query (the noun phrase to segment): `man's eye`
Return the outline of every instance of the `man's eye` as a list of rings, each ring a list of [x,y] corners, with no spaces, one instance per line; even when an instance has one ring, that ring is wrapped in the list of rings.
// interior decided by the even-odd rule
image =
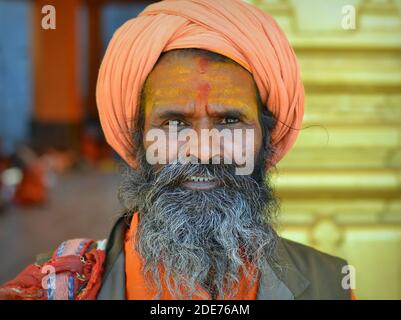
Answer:
[[[186,124],[186,123],[178,119],[173,119],[175,120],[170,120],[166,121],[165,125],[172,126],[185,126]]]
[[[231,117],[227,117],[227,118],[222,119],[221,124],[234,124],[240,121],[238,118]]]

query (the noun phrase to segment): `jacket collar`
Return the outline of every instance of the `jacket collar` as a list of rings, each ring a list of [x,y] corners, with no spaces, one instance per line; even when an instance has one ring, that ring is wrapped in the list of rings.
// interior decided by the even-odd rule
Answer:
[[[120,217],[116,222],[113,227],[109,237],[107,240],[106,251],[106,256],[103,273],[102,286],[97,297],[98,300],[126,300],[125,289],[126,280],[125,275],[125,259],[123,250],[124,246],[125,232],[129,226],[129,221],[123,217]]]
[[[284,239],[280,237],[277,246],[277,263],[273,265],[266,264],[266,268],[262,276],[262,280],[265,279],[261,283],[261,291],[264,292],[264,290],[268,291],[268,295],[277,296],[277,299],[285,299],[286,296],[290,299],[298,299],[310,285],[310,281],[306,277],[297,267],[286,247],[284,244]]]
[[[296,299],[308,288],[310,281],[301,273],[292,260],[290,255],[283,243],[283,239],[279,238],[278,247],[277,245],[278,255],[277,266],[274,267],[266,262],[262,271],[257,298],[259,300],[289,300]],[[126,300],[125,289],[125,258],[123,248],[124,248],[125,232],[129,226],[129,221],[125,218],[121,216],[114,225],[107,241],[106,252],[106,258],[104,267],[103,282],[100,290],[97,299],[102,300]]]

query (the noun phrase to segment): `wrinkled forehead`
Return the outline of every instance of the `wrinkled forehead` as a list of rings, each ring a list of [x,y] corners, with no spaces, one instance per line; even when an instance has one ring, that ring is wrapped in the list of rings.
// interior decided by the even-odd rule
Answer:
[[[240,86],[250,83],[254,86],[254,81],[250,72],[237,63],[230,59],[215,53],[203,50],[189,49],[180,49],[166,52],[161,55],[148,77],[146,83],[147,84],[157,81],[157,84],[161,85],[166,83],[171,84],[178,81],[183,82],[194,77],[200,79],[205,79],[214,80],[216,84],[224,82],[233,86]],[[168,75],[173,75],[173,78],[168,77]]]
[[[193,104],[201,95],[203,99],[207,99],[206,103],[236,106],[247,109],[254,109],[257,104],[257,91],[255,83],[251,73],[235,62],[217,54],[201,51],[201,52],[190,50],[174,50],[165,53],[161,56],[145,82],[144,93],[149,112],[149,106],[171,105],[182,106]]]

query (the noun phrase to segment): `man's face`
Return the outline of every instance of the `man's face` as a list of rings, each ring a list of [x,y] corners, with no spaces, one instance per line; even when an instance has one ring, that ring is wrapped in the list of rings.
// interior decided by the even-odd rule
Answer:
[[[251,74],[233,62],[218,62],[192,52],[178,50],[164,55],[150,74],[144,87],[143,106],[144,114],[142,139],[140,128],[135,135],[138,151],[140,167],[136,170],[128,167],[119,192],[120,200],[129,214],[139,211],[139,220],[134,247],[144,259],[144,273],[152,278],[159,288],[161,283],[170,283],[170,276],[174,282],[168,289],[176,297],[191,297],[199,284],[211,292],[224,296],[235,294],[234,286],[238,281],[239,270],[244,267],[245,259],[252,262],[260,270],[265,261],[271,257],[275,247],[277,237],[270,223],[277,209],[276,199],[263,167],[270,148],[262,148],[262,132],[258,114],[257,93]],[[151,148],[145,137],[153,128],[169,136],[171,125],[177,125],[177,131],[192,129],[196,134],[203,130],[234,131],[242,129],[254,131],[253,140],[240,143],[224,140],[224,146],[213,150],[208,143],[202,143],[195,148],[188,149],[191,156],[200,158],[201,163],[180,163],[170,157],[166,164],[150,164],[145,151]],[[231,148],[244,153],[252,151],[256,170],[251,174],[238,175],[234,172],[238,166],[237,162],[216,164],[209,160],[215,157],[225,158],[220,152]],[[161,280],[158,271],[161,264],[167,272]],[[165,149],[171,149],[171,139],[169,141]]]
[[[192,156],[202,163],[210,163],[212,158],[224,159],[224,153],[231,155],[231,159],[235,163],[234,154],[247,155],[254,161],[261,147],[262,137],[255,84],[251,74],[237,64],[223,61],[214,61],[209,58],[192,53],[180,54],[174,51],[167,53],[163,56],[149,75],[144,88],[144,144],[146,151],[151,144],[146,138],[150,130],[157,129],[162,130],[167,138],[163,153],[166,154],[167,163],[172,163],[177,152],[185,143],[187,147],[185,152],[186,156]],[[200,177],[193,177],[183,183],[187,188],[205,190],[213,188],[219,183]],[[205,141],[201,139],[202,131],[215,129],[219,132],[229,133],[231,137],[235,136],[234,132],[240,132],[241,139],[209,139]],[[176,126],[178,132],[185,129],[191,129],[198,139],[181,141],[169,135],[172,126]],[[244,135],[246,131],[251,132],[249,136]]]

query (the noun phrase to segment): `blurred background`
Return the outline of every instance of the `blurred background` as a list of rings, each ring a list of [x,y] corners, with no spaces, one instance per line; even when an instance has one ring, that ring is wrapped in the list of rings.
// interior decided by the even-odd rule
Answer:
[[[401,0],[250,0],[276,18],[290,40],[300,61],[306,92],[304,125],[295,147],[279,164],[273,179],[281,202],[280,233],[284,236],[346,259],[356,270],[356,294],[359,299],[401,299]],[[98,120],[95,97],[97,73],[103,54],[114,31],[125,21],[135,16],[147,5],[155,1],[113,0],[0,0],[0,284],[13,278],[41,252],[52,250],[63,240],[78,237],[105,239],[120,210],[117,195],[118,184],[117,157],[104,141]],[[44,5],[53,5],[56,10],[56,29],[42,29],[42,20],[48,12],[41,13]]]

